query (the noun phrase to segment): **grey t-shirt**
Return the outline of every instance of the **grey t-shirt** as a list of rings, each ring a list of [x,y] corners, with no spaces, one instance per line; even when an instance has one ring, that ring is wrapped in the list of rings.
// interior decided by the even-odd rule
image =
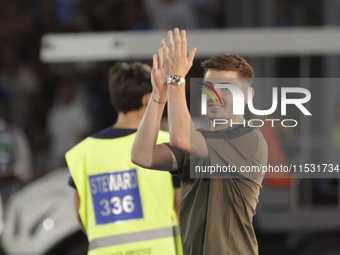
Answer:
[[[260,130],[240,126],[218,131],[201,131],[206,140],[209,153],[209,159],[192,158],[188,155],[184,155],[173,149],[178,165],[178,171],[182,176],[180,223],[184,255],[210,255],[214,254],[233,255],[247,255],[258,254],[258,246],[252,223],[261,186],[262,178],[242,175],[230,176],[226,178],[190,178],[190,164],[209,165],[234,165],[238,168],[243,165],[266,165],[268,152],[267,145]]]

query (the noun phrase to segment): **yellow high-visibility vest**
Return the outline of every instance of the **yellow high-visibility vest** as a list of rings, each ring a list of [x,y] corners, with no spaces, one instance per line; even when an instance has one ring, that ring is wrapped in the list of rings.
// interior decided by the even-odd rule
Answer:
[[[178,222],[174,207],[174,190],[171,176],[168,172],[144,169],[132,163],[130,157],[132,146],[136,132],[126,136],[110,139],[105,139],[89,137],[66,153],[66,159],[80,198],[79,214],[87,234],[89,242],[89,255],[171,255],[183,254],[180,238],[177,229]],[[167,132],[160,131],[158,138],[159,143],[166,142],[170,139]]]

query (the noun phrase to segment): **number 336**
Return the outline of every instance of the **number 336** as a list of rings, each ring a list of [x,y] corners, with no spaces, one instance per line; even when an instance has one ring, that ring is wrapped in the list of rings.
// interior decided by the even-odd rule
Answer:
[[[130,195],[125,195],[122,200],[121,198],[116,196],[112,197],[110,201],[107,199],[102,199],[100,202],[100,206],[101,204],[103,211],[102,209],[100,213],[104,216],[107,216],[111,214],[111,212],[116,215],[117,215],[121,214],[124,210],[124,212],[129,213],[133,212],[135,208],[135,205],[133,201],[133,197]]]

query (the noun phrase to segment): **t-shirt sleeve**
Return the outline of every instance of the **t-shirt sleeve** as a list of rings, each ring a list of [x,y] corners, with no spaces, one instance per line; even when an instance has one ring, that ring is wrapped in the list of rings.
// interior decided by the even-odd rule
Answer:
[[[73,179],[72,176],[70,176],[68,181],[68,185],[73,188],[76,189],[77,189]]]
[[[180,188],[181,186],[181,177],[178,175],[172,175],[173,187],[176,188]]]
[[[170,149],[174,155],[175,156],[178,168],[179,169],[169,172],[173,175],[179,175],[183,173],[184,162],[185,158],[185,154],[184,154],[172,147],[171,147],[169,143],[165,143]]]

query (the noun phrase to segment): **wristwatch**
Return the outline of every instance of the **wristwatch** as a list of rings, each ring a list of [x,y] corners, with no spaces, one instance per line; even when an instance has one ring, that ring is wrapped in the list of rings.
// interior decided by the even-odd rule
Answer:
[[[173,85],[178,86],[184,84],[185,84],[185,78],[181,77],[183,76],[175,75],[170,75],[167,79],[167,84],[169,85]]]

